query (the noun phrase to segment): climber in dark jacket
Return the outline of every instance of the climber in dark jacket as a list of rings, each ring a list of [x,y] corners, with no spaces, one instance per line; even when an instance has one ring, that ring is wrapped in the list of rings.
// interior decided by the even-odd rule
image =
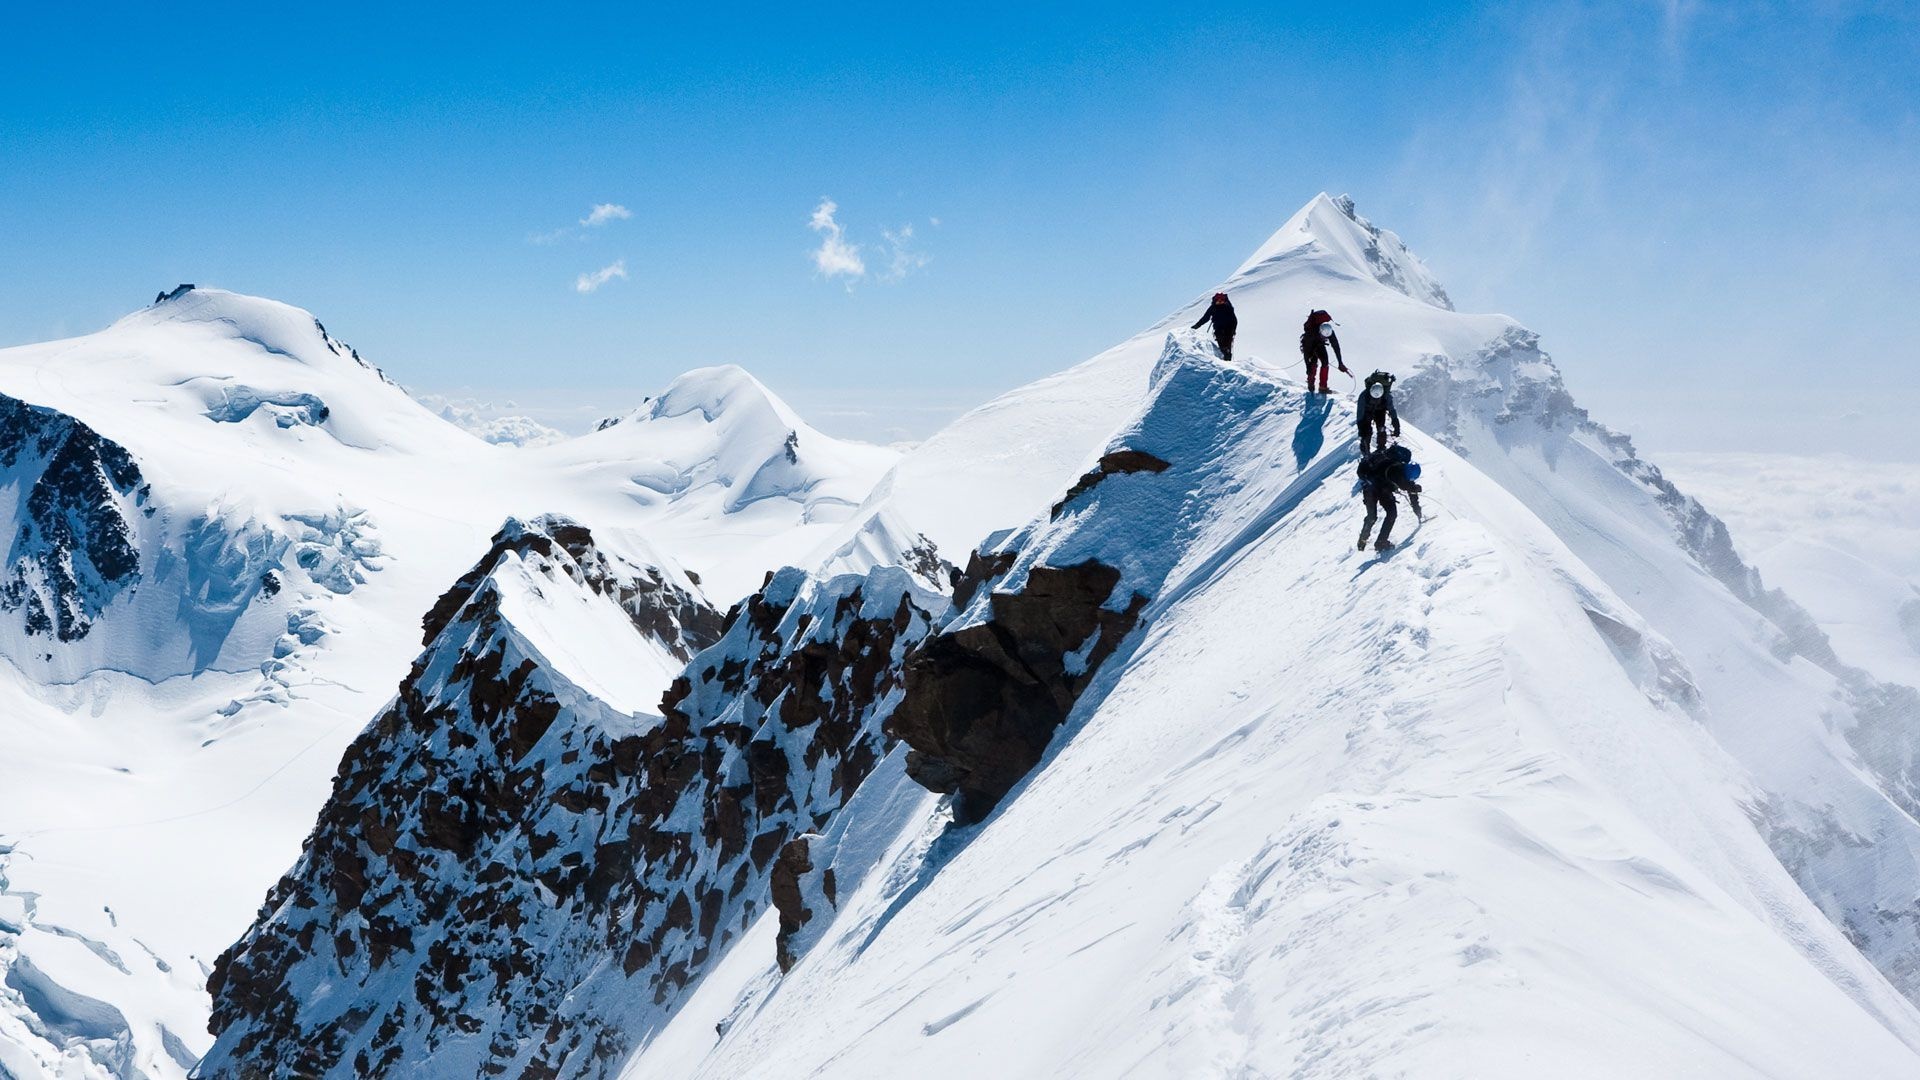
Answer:
[[[1307,316],[1300,342],[1300,346],[1306,367],[1307,392],[1314,392],[1317,368],[1318,387],[1319,393],[1328,393],[1329,363],[1329,345],[1332,351],[1332,362],[1337,363],[1342,373],[1348,373],[1330,313],[1316,309]]]
[[[1366,454],[1370,447],[1370,434],[1377,434],[1379,448],[1385,448],[1387,444],[1387,424],[1391,422],[1393,437],[1397,439],[1402,432],[1391,392],[1396,377],[1384,371],[1376,371],[1367,378],[1357,406],[1357,417],[1361,453]]]
[[[1411,452],[1404,446],[1397,445],[1376,450],[1361,457],[1357,471],[1367,514],[1359,538],[1358,549],[1365,550],[1380,510],[1384,508],[1384,517],[1375,550],[1383,552],[1393,548],[1390,537],[1397,517],[1396,490],[1405,491],[1416,516],[1422,515],[1418,495],[1423,490],[1417,482],[1421,468],[1411,460]]]
[[[1213,294],[1210,306],[1192,328],[1197,329],[1211,321],[1216,340],[1224,360],[1232,360],[1232,346],[1237,326],[1237,316],[1226,294],[1222,292]]]

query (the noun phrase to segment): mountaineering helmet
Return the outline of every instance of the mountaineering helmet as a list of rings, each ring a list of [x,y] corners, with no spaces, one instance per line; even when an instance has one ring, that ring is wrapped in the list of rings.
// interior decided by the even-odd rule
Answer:
[[[1369,387],[1369,392],[1372,397],[1377,398],[1383,397],[1385,393],[1385,388],[1383,384],[1378,382],[1373,382]]]
[[[1331,338],[1334,332],[1332,321],[1319,323],[1319,333],[1322,338]]]

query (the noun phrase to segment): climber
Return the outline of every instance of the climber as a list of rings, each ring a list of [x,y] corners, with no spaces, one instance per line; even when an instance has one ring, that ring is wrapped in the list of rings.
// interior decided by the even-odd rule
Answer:
[[[1377,434],[1379,448],[1385,448],[1387,444],[1387,425],[1391,420],[1392,436],[1396,439],[1400,436],[1401,430],[1392,395],[1393,375],[1383,371],[1376,371],[1367,378],[1357,406],[1358,427],[1361,453],[1366,454],[1370,448],[1370,434]]]
[[[1304,325],[1300,345],[1306,367],[1307,391],[1313,393],[1318,368],[1318,392],[1328,394],[1329,362],[1328,346],[1332,348],[1333,361],[1342,373],[1350,373],[1345,366],[1340,344],[1330,315],[1327,311],[1316,309],[1309,314]]]
[[[1367,515],[1359,538],[1358,549],[1365,550],[1380,510],[1384,507],[1384,518],[1374,550],[1384,552],[1393,548],[1390,538],[1397,516],[1396,489],[1405,491],[1416,517],[1422,515],[1418,494],[1423,490],[1417,481],[1421,471],[1420,466],[1412,461],[1411,453],[1405,446],[1393,445],[1375,450],[1361,458],[1357,470]]]
[[[1232,346],[1237,326],[1237,315],[1225,292],[1218,292],[1213,295],[1210,306],[1192,328],[1197,329],[1211,321],[1215,337],[1223,359],[1230,361],[1232,357]]]

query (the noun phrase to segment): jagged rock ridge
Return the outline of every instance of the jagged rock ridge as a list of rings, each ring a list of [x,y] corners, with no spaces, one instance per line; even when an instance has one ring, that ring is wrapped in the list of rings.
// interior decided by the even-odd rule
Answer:
[[[819,827],[859,784],[885,750],[878,722],[895,697],[901,656],[928,628],[927,599],[897,568],[810,585],[798,571],[784,572],[730,614],[716,643],[717,619],[657,575],[611,562],[581,526],[549,519],[504,530],[492,550],[424,619],[429,645],[392,707],[349,748],[330,800],[298,864],[272,892],[254,929],[221,959],[210,982],[218,1040],[207,1075],[380,1075],[429,1054],[445,1075],[603,1076],[767,904],[774,858],[797,835]],[[684,651],[707,644],[663,697],[660,717],[622,714],[566,678],[503,615],[501,580],[518,564],[536,569],[541,590],[576,587],[617,605],[640,633]]]
[[[140,581],[141,571],[135,522],[153,511],[147,505],[148,487],[128,451],[70,416],[0,394],[0,488],[11,487],[18,493],[11,515],[0,514],[0,522],[12,521],[4,580],[0,580],[0,611],[22,612],[25,633],[68,642],[82,639],[109,604]]]

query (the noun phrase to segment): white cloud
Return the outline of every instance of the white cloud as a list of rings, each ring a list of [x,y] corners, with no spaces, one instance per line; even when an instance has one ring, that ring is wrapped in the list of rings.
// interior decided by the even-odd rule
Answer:
[[[903,279],[907,274],[928,264],[930,257],[921,252],[910,250],[914,235],[912,225],[906,225],[897,231],[882,230],[882,235],[886,242],[888,254],[887,270],[880,276],[882,281],[897,281]]]
[[[843,276],[856,281],[866,275],[866,266],[860,255],[860,246],[846,242],[844,229],[835,218],[839,207],[830,199],[823,198],[812,214],[809,227],[822,235],[820,246],[810,253],[819,273],[829,277]]]
[[[528,234],[527,243],[540,246],[548,246],[569,238],[587,239],[584,230],[602,227],[613,221],[630,219],[633,215],[632,211],[623,205],[612,203],[593,204],[586,216],[580,219],[576,225],[560,227],[548,232]]]
[[[574,286],[577,292],[584,294],[592,293],[611,280],[627,278],[624,257],[598,270],[578,275]]]
[[[631,211],[623,205],[608,203],[594,205],[588,215],[580,221],[580,225],[587,227],[599,227],[611,221],[629,219],[633,216]]]
[[[848,241],[846,229],[837,217],[840,208],[832,199],[823,197],[810,218],[809,227],[821,236],[820,245],[809,253],[819,273],[830,278],[837,277],[847,279],[848,285],[868,278],[869,268],[860,244]],[[880,229],[881,243],[874,245],[878,252],[874,280],[884,283],[897,282],[931,262],[930,256],[914,248],[915,232],[911,223],[896,230]],[[930,217],[929,222],[937,228],[940,219]]]
[[[1819,456],[1758,452],[1692,452],[1659,454],[1661,469],[1684,491],[1695,496],[1728,524],[1737,546],[1747,558],[1763,560],[1768,550],[1790,541],[1829,545],[1920,583],[1920,484],[1913,464],[1875,461],[1836,454]]]

